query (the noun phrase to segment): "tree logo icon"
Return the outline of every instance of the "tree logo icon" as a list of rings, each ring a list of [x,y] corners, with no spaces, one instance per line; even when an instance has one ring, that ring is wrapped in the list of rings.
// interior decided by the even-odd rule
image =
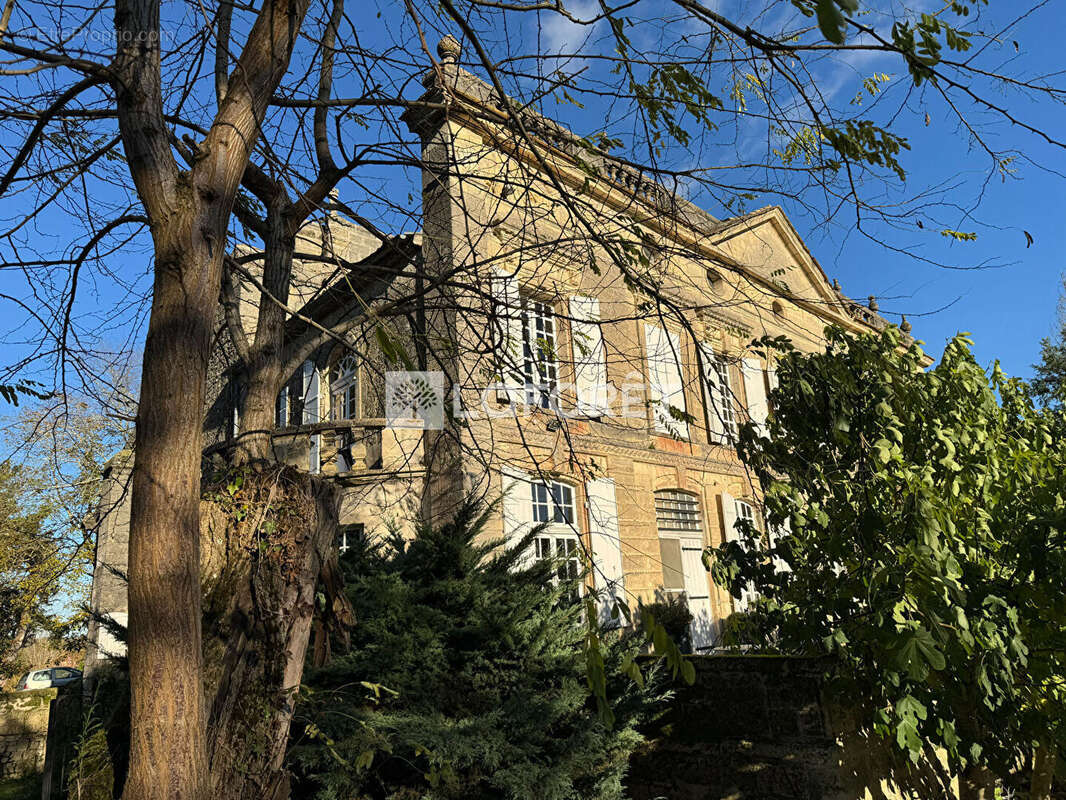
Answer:
[[[431,430],[443,429],[444,391],[443,373],[438,371],[388,371],[385,375],[386,403],[385,401],[386,425],[391,428],[415,428]]]

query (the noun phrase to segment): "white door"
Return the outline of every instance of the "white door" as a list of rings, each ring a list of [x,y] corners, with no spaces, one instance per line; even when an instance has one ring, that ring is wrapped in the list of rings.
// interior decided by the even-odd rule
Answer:
[[[715,629],[711,606],[708,573],[703,564],[702,555],[704,547],[701,538],[682,538],[681,542],[682,562],[685,590],[689,610],[693,617],[691,625],[691,641],[694,652],[708,649],[713,645],[715,637]]]

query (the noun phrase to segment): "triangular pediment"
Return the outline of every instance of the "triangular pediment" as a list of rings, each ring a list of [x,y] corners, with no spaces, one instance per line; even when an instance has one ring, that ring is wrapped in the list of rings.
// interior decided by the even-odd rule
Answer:
[[[776,286],[783,295],[834,308],[839,308],[840,299],[823,271],[780,208],[767,207],[722,223],[711,238],[714,246],[735,262],[751,273]]]

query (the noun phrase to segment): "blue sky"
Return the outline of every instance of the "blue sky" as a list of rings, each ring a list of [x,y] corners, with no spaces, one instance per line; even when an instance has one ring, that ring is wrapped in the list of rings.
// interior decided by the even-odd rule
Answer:
[[[892,321],[906,313],[931,354],[938,355],[946,339],[959,331],[971,331],[982,363],[999,357],[1008,373],[1028,376],[1042,337],[1053,331],[1066,243],[1063,215],[1064,151],[987,113],[973,118],[996,147],[1022,153],[1006,181],[990,173],[990,160],[971,143],[932,89],[911,90],[905,81],[881,95],[869,114],[879,120],[893,119],[894,130],[908,137],[913,147],[899,158],[908,175],[906,183],[869,181],[863,190],[894,204],[938,186],[954,207],[940,206],[921,231],[910,217],[894,228],[872,227],[881,245],[859,235],[848,207],[830,213],[807,193],[808,205],[765,191],[746,203],[748,208],[774,203],[782,205],[826,272],[855,298],[877,295],[882,313]],[[138,347],[146,294],[149,288],[146,240],[129,244],[107,259],[108,267],[83,274],[77,306],[83,334],[114,348]],[[1066,7],[1048,2],[981,53],[981,65],[1026,78],[1058,72],[1061,60],[1060,32],[1066,25]],[[491,20],[480,23],[492,53],[578,51],[586,55],[611,46],[603,25],[576,26],[545,13],[538,27],[529,14],[511,29],[493,29]],[[749,122],[721,120],[720,130],[707,133],[689,148],[675,147],[663,156],[663,163],[680,168],[721,167],[741,157],[766,157],[775,143]],[[839,106],[858,93],[863,78],[882,71],[899,78],[900,65],[881,56],[860,55],[816,64],[813,75],[823,92]],[[633,116],[588,96],[584,109],[547,102],[542,109],[579,133],[589,134],[605,126],[633,146]],[[691,35],[690,53],[707,46],[702,26],[671,18],[668,0],[647,0],[638,7],[647,24],[633,35],[639,47]],[[398,3],[376,0],[381,15],[355,14],[363,46],[407,48],[410,57],[414,34]],[[70,213],[48,212],[23,231],[25,245],[44,255],[80,247],[77,222]],[[369,186],[402,206],[409,192],[417,199],[417,174],[373,169],[341,187],[342,196],[356,203]],[[1,270],[0,293],[28,299],[53,311],[61,306],[65,279],[51,287],[36,274]],[[1010,95],[1010,109],[1031,124],[1053,134],[1066,129],[1062,105]],[[5,301],[5,362],[10,364],[27,352],[35,333],[17,307]],[[1018,9],[1012,1],[993,0],[974,24],[982,30],[998,30]],[[413,223],[393,212],[368,205],[367,212],[387,229],[410,230]],[[742,19],[764,4],[729,0],[706,0],[707,4]],[[580,80],[617,81],[606,69],[577,59],[556,66],[586,70]],[[96,203],[119,203],[123,193],[113,185],[100,183],[88,193]],[[719,197],[693,189],[692,199],[717,216],[727,216]],[[937,233],[942,226],[978,234],[976,242],[952,242]],[[413,76],[413,67],[400,77],[389,76],[387,60],[370,67],[385,84]],[[427,33],[431,46],[444,31],[458,33],[454,25],[436,22]],[[12,219],[20,200],[0,199],[0,218]],[[384,129],[373,125],[352,135],[368,143]],[[520,97],[530,82],[513,77],[506,87]],[[336,94],[351,97],[363,88],[340,81]],[[568,4],[579,16],[597,7],[589,0]],[[167,6],[168,13],[186,13],[198,25],[199,11]],[[919,261],[907,254],[936,260],[960,269],[947,269]],[[780,20],[761,15],[749,21],[771,27]],[[939,0],[915,0],[925,10],[939,6]],[[1008,96],[988,89],[991,100],[1007,102]],[[404,89],[409,98],[420,88],[411,80]],[[115,318],[110,314],[120,303],[129,309]],[[10,148],[13,137],[6,131],[0,138]],[[872,7],[899,7],[893,0]],[[5,256],[10,256],[9,243],[0,243]],[[398,126],[413,147],[415,138]],[[1029,248],[1023,230],[1034,237]],[[1066,84],[1060,74],[1050,80]]]
[[[998,358],[1007,372],[1029,378],[1041,337],[1054,333],[1066,246],[1065,191],[1066,151],[986,111],[967,115],[993,149],[1019,152],[1008,176],[996,174],[992,161],[960,125],[936,91],[927,86],[916,90],[906,80],[883,94],[870,114],[875,121],[893,120],[893,131],[907,137],[913,147],[898,157],[908,178],[866,188],[894,203],[941,186],[947,205],[891,227],[870,226],[877,243],[857,232],[851,208],[833,214],[811,213],[807,204],[763,192],[746,206],[781,204],[829,277],[839,279],[846,293],[860,300],[875,294],[883,315],[896,322],[905,313],[929,352],[938,357],[946,341],[960,331],[972,333],[978,360],[987,365]],[[976,65],[1027,80],[1045,76],[1050,84],[1064,85],[1060,31],[1066,26],[1066,5],[1042,2],[1033,14],[1015,20],[1028,5],[992,0],[988,7],[977,6],[972,28],[977,32],[1005,31],[996,42],[975,35]],[[901,77],[899,61],[883,55],[861,54],[817,64],[814,74],[826,97],[844,104],[860,90],[862,78],[878,73]],[[1062,104],[1011,93],[973,82],[974,89],[1021,120],[1055,137],[1066,130]],[[741,144],[720,154],[709,140],[701,152],[688,154],[689,163],[711,164],[738,154],[767,157],[766,130],[743,122],[738,127],[719,131],[723,141],[737,134]],[[548,48],[596,50],[602,33],[556,21],[542,31]],[[727,15],[771,28],[789,8],[784,3],[775,20],[757,11],[765,4],[723,0],[706,0],[705,4]],[[691,198],[718,216],[730,215],[711,196],[698,192]],[[958,242],[939,235],[942,227],[978,234],[975,242]],[[862,3],[876,20],[877,9],[902,8],[901,3]],[[943,6],[934,0],[906,4],[913,10],[932,11]],[[925,219],[923,231],[912,220]],[[911,256],[941,263],[937,267]]]

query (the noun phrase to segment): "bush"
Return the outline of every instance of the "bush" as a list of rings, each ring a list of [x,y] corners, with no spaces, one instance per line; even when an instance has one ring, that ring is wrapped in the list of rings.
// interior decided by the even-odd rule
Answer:
[[[650,604],[641,606],[641,613],[651,615],[658,624],[662,626],[670,637],[678,647],[682,653],[688,654],[692,653],[691,638],[691,625],[693,618],[687,604],[682,598],[674,597]]]
[[[473,505],[466,505],[454,523],[437,528],[423,525],[409,544],[396,539],[379,548],[365,541],[342,560],[357,621],[349,652],[328,667],[307,676],[304,733],[292,752],[298,776],[297,795],[324,798],[477,798],[545,800],[620,798],[629,755],[642,740],[636,726],[650,719],[668,695],[654,673],[640,689],[620,672],[624,659],[638,650],[632,638],[615,636],[603,646],[613,726],[604,724],[588,687],[583,651],[586,628],[581,607],[568,601],[574,584],[552,586],[553,564],[521,565],[518,548],[508,550],[478,541],[486,519]]]

